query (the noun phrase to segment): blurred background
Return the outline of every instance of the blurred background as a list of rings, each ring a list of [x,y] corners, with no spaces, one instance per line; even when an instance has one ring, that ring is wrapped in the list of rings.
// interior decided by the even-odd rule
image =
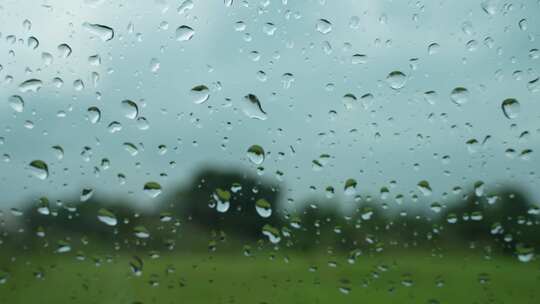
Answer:
[[[540,249],[539,218],[540,195],[537,152],[540,144],[539,0],[423,1],[163,0],[145,1],[67,0],[13,1],[0,1],[0,182],[0,302],[29,303],[41,300],[76,303],[320,303],[362,300],[372,303],[536,303],[540,267],[534,253]]]

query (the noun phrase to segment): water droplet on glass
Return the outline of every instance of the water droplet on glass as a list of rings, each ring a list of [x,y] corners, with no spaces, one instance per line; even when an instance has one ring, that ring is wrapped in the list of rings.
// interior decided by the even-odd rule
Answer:
[[[160,195],[162,191],[162,188],[160,184],[156,182],[148,182],[144,184],[143,191],[145,194],[152,198],[154,198]]]
[[[19,85],[19,90],[22,92],[27,92],[29,91],[36,92],[40,90],[43,84],[43,83],[41,80],[37,79],[30,79],[23,82]]]
[[[508,98],[503,101],[501,105],[502,110],[505,117],[509,119],[513,119],[517,117],[519,115],[520,109],[520,104],[516,99],[512,98]]]
[[[95,124],[99,122],[101,118],[101,113],[100,109],[94,106],[93,107],[89,107],[87,110],[87,116],[89,121],[93,124]]]
[[[252,146],[248,148],[247,153],[248,159],[253,163],[256,165],[261,165],[263,162],[265,158],[265,154],[264,150],[261,146],[257,145],[252,145]]]
[[[418,188],[422,193],[424,196],[428,196],[431,195],[432,191],[432,189],[428,181],[424,180],[423,180],[419,182],[418,181],[417,187],[418,185]]]
[[[345,195],[351,196],[355,194],[356,193],[357,181],[354,179],[349,179],[345,181],[344,191]]]
[[[481,2],[481,7],[483,11],[489,15],[493,15],[497,13],[497,7],[499,0],[486,0]]]
[[[133,101],[129,100],[123,100],[121,103],[122,110],[125,117],[129,119],[135,119],[138,115],[138,108],[137,104]]]
[[[194,35],[195,31],[191,27],[184,25],[182,25],[176,29],[176,40],[179,41],[187,41],[192,39]]]
[[[134,144],[127,142],[123,144],[123,145],[126,151],[132,156],[136,156],[138,154],[138,150],[136,146]]]
[[[91,199],[94,194],[94,190],[90,188],[83,188],[81,192],[80,199],[81,202],[85,202]]]
[[[11,108],[15,111],[20,113],[21,112],[24,110],[24,101],[21,96],[17,95],[13,95],[8,98],[8,102]]]
[[[261,198],[256,201],[255,206],[257,212],[261,217],[266,218],[270,217],[272,213],[271,204],[266,200]]]
[[[316,30],[321,33],[323,34],[327,34],[331,32],[332,30],[332,25],[328,20],[324,19],[319,19],[316,24]]]
[[[29,165],[34,176],[38,178],[43,180],[47,178],[49,174],[48,169],[48,167],[46,163],[40,160],[33,160]]]
[[[98,210],[98,214],[97,216],[98,220],[107,225],[112,226],[116,226],[118,222],[116,216],[110,211],[106,209],[102,208]]]
[[[200,104],[205,102],[209,99],[210,95],[208,86],[203,85],[199,85],[195,86],[190,90],[190,94],[194,103],[196,104]]]
[[[267,116],[261,105],[260,101],[256,95],[252,94],[247,94],[244,98],[242,105],[243,105],[243,113],[247,116],[254,119],[265,120],[267,119]]]
[[[440,46],[438,43],[433,43],[428,46],[428,53],[429,55],[433,55],[439,52]]]
[[[347,93],[349,94],[345,94],[342,98],[342,101],[345,106],[345,108],[349,110],[354,108],[355,104],[357,103],[357,99],[356,96],[350,93]]]
[[[225,213],[229,210],[230,206],[231,193],[229,191],[221,189],[222,188],[217,188],[214,194],[213,193],[213,197],[216,202],[216,210],[221,213]]]
[[[114,30],[110,27],[104,25],[85,22],[84,24],[83,22],[83,28],[84,28],[91,34],[98,37],[103,41],[108,41],[114,38]]]
[[[36,37],[32,36],[27,39],[27,46],[31,49],[36,49],[39,45],[39,41]]]
[[[72,51],[71,47],[67,44],[61,44],[59,45],[58,45],[57,49],[60,56],[61,57],[66,58],[70,56],[72,52]]]
[[[387,75],[386,80],[388,84],[392,89],[397,90],[403,88],[407,80],[407,76],[403,73],[400,71],[393,71]]]
[[[466,88],[462,87],[455,87],[451,92],[450,97],[453,102],[458,105],[462,105],[468,102],[469,92]]]
[[[271,243],[276,244],[280,242],[281,238],[279,234],[279,230],[272,226],[268,224],[267,224],[263,226],[262,231],[263,235],[267,236],[268,239]]]

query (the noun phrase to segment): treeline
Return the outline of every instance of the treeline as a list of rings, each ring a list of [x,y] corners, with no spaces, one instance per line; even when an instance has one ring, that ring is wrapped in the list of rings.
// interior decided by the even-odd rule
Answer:
[[[247,252],[263,247],[278,247],[294,250],[348,250],[352,258],[363,252],[377,252],[394,249],[419,248],[432,250],[478,248],[487,252],[503,252],[517,255],[526,260],[540,244],[539,209],[516,189],[502,188],[489,196],[474,192],[462,195],[457,201],[441,204],[435,203],[425,208],[410,208],[405,201],[401,210],[393,207],[389,211],[384,203],[368,197],[357,197],[346,212],[342,211],[343,203],[316,197],[306,201],[279,205],[281,190],[278,186],[239,172],[227,172],[208,169],[198,173],[188,185],[168,196],[164,196],[154,212],[136,212],[127,201],[92,200],[72,206],[51,204],[46,198],[42,198],[23,211],[15,228],[3,223],[0,247],[12,247],[24,251],[76,251],[88,248],[111,248],[115,250],[195,251],[204,250],[236,250],[240,247]]]

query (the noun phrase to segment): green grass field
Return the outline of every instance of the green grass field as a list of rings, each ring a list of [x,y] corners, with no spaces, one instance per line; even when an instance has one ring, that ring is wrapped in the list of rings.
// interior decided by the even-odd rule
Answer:
[[[407,252],[368,257],[360,255],[355,264],[349,264],[345,258],[330,258],[324,255],[305,255],[291,254],[287,259],[278,251],[273,259],[267,254],[260,253],[255,257],[246,257],[240,254],[187,254],[167,255],[154,259],[145,256],[142,276],[135,276],[129,267],[130,256],[122,254],[108,258],[102,255],[100,266],[91,257],[79,262],[72,254],[39,256],[18,256],[15,261],[1,260],[0,265],[10,273],[6,282],[0,286],[0,303],[12,304],[25,303],[250,303],[424,303],[540,303],[540,269],[536,261],[525,264],[509,257],[494,257],[490,260],[458,254],[442,257],[432,257],[427,254]],[[341,287],[350,288],[349,294],[342,291]]]

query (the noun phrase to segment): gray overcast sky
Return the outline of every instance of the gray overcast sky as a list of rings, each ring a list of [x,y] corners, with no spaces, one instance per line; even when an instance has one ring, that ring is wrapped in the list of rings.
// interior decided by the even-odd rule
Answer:
[[[358,192],[377,194],[382,186],[390,188],[390,202],[399,193],[407,199],[413,194],[421,195],[415,184],[427,179],[434,191],[429,200],[438,200],[457,185],[469,190],[476,181],[484,181],[489,192],[501,183],[520,185],[540,203],[537,151],[540,147],[540,82],[530,83],[539,77],[540,59],[540,1],[287,1],[237,1],[229,8],[220,1],[106,1],[25,1],[0,2],[0,81],[1,153],[6,155],[0,165],[1,205],[13,207],[23,199],[46,195],[55,200],[91,187],[99,195],[128,195],[137,204],[149,204],[151,200],[142,193],[145,181],[158,181],[166,194],[202,166],[239,167],[255,175],[256,167],[247,159],[246,150],[253,144],[261,145],[267,153],[263,166],[265,178],[276,180],[275,171],[283,172],[284,197],[300,200],[310,194],[312,185],[321,196],[330,184],[341,198],[344,181],[352,177],[358,181]],[[264,121],[245,116],[246,94],[256,94],[268,116]],[[50,175],[45,181],[35,178],[29,170],[29,162],[40,159],[48,164]],[[84,23],[104,25],[114,29],[114,38],[105,42]],[[210,98],[202,104],[195,104],[189,90],[198,85],[208,86]],[[511,120],[501,110],[502,101],[514,97],[519,103],[519,113]],[[138,120],[126,118],[121,102],[129,98],[139,106]],[[42,79],[43,85],[38,92],[21,92],[19,85],[29,79]],[[466,102],[459,106],[450,99],[453,88],[467,88]],[[177,41],[177,28],[184,25],[193,28],[193,37],[186,41]],[[24,111],[16,113],[9,101],[11,95],[20,95],[24,101]],[[314,171],[311,162],[328,153],[331,160],[319,171]],[[99,107],[102,120],[92,125],[87,108]],[[320,18],[331,22],[331,30],[325,34],[316,29]],[[70,56],[64,59],[58,45],[65,43],[73,50]],[[123,143],[138,145],[138,155],[130,156]],[[123,125],[119,132],[111,133],[108,127],[112,121]],[[61,145],[65,156],[59,161],[52,147]],[[406,76],[391,81],[386,77],[395,70]],[[102,64],[93,66],[88,57],[98,54]],[[127,177],[124,186],[117,181],[119,172]],[[140,130],[142,116],[148,121],[148,129]],[[111,161],[107,170],[100,166],[104,157]],[[36,37],[40,44],[34,49],[29,37]],[[474,147],[465,145],[471,138],[480,142]],[[85,84],[82,90],[73,84],[79,79]],[[168,147],[164,155],[159,153],[160,144]],[[62,87],[56,87],[55,76],[63,81]],[[399,90],[390,87],[405,81]],[[528,158],[519,156],[529,148]],[[511,158],[506,149],[516,150]],[[86,146],[92,150],[81,155]]]

